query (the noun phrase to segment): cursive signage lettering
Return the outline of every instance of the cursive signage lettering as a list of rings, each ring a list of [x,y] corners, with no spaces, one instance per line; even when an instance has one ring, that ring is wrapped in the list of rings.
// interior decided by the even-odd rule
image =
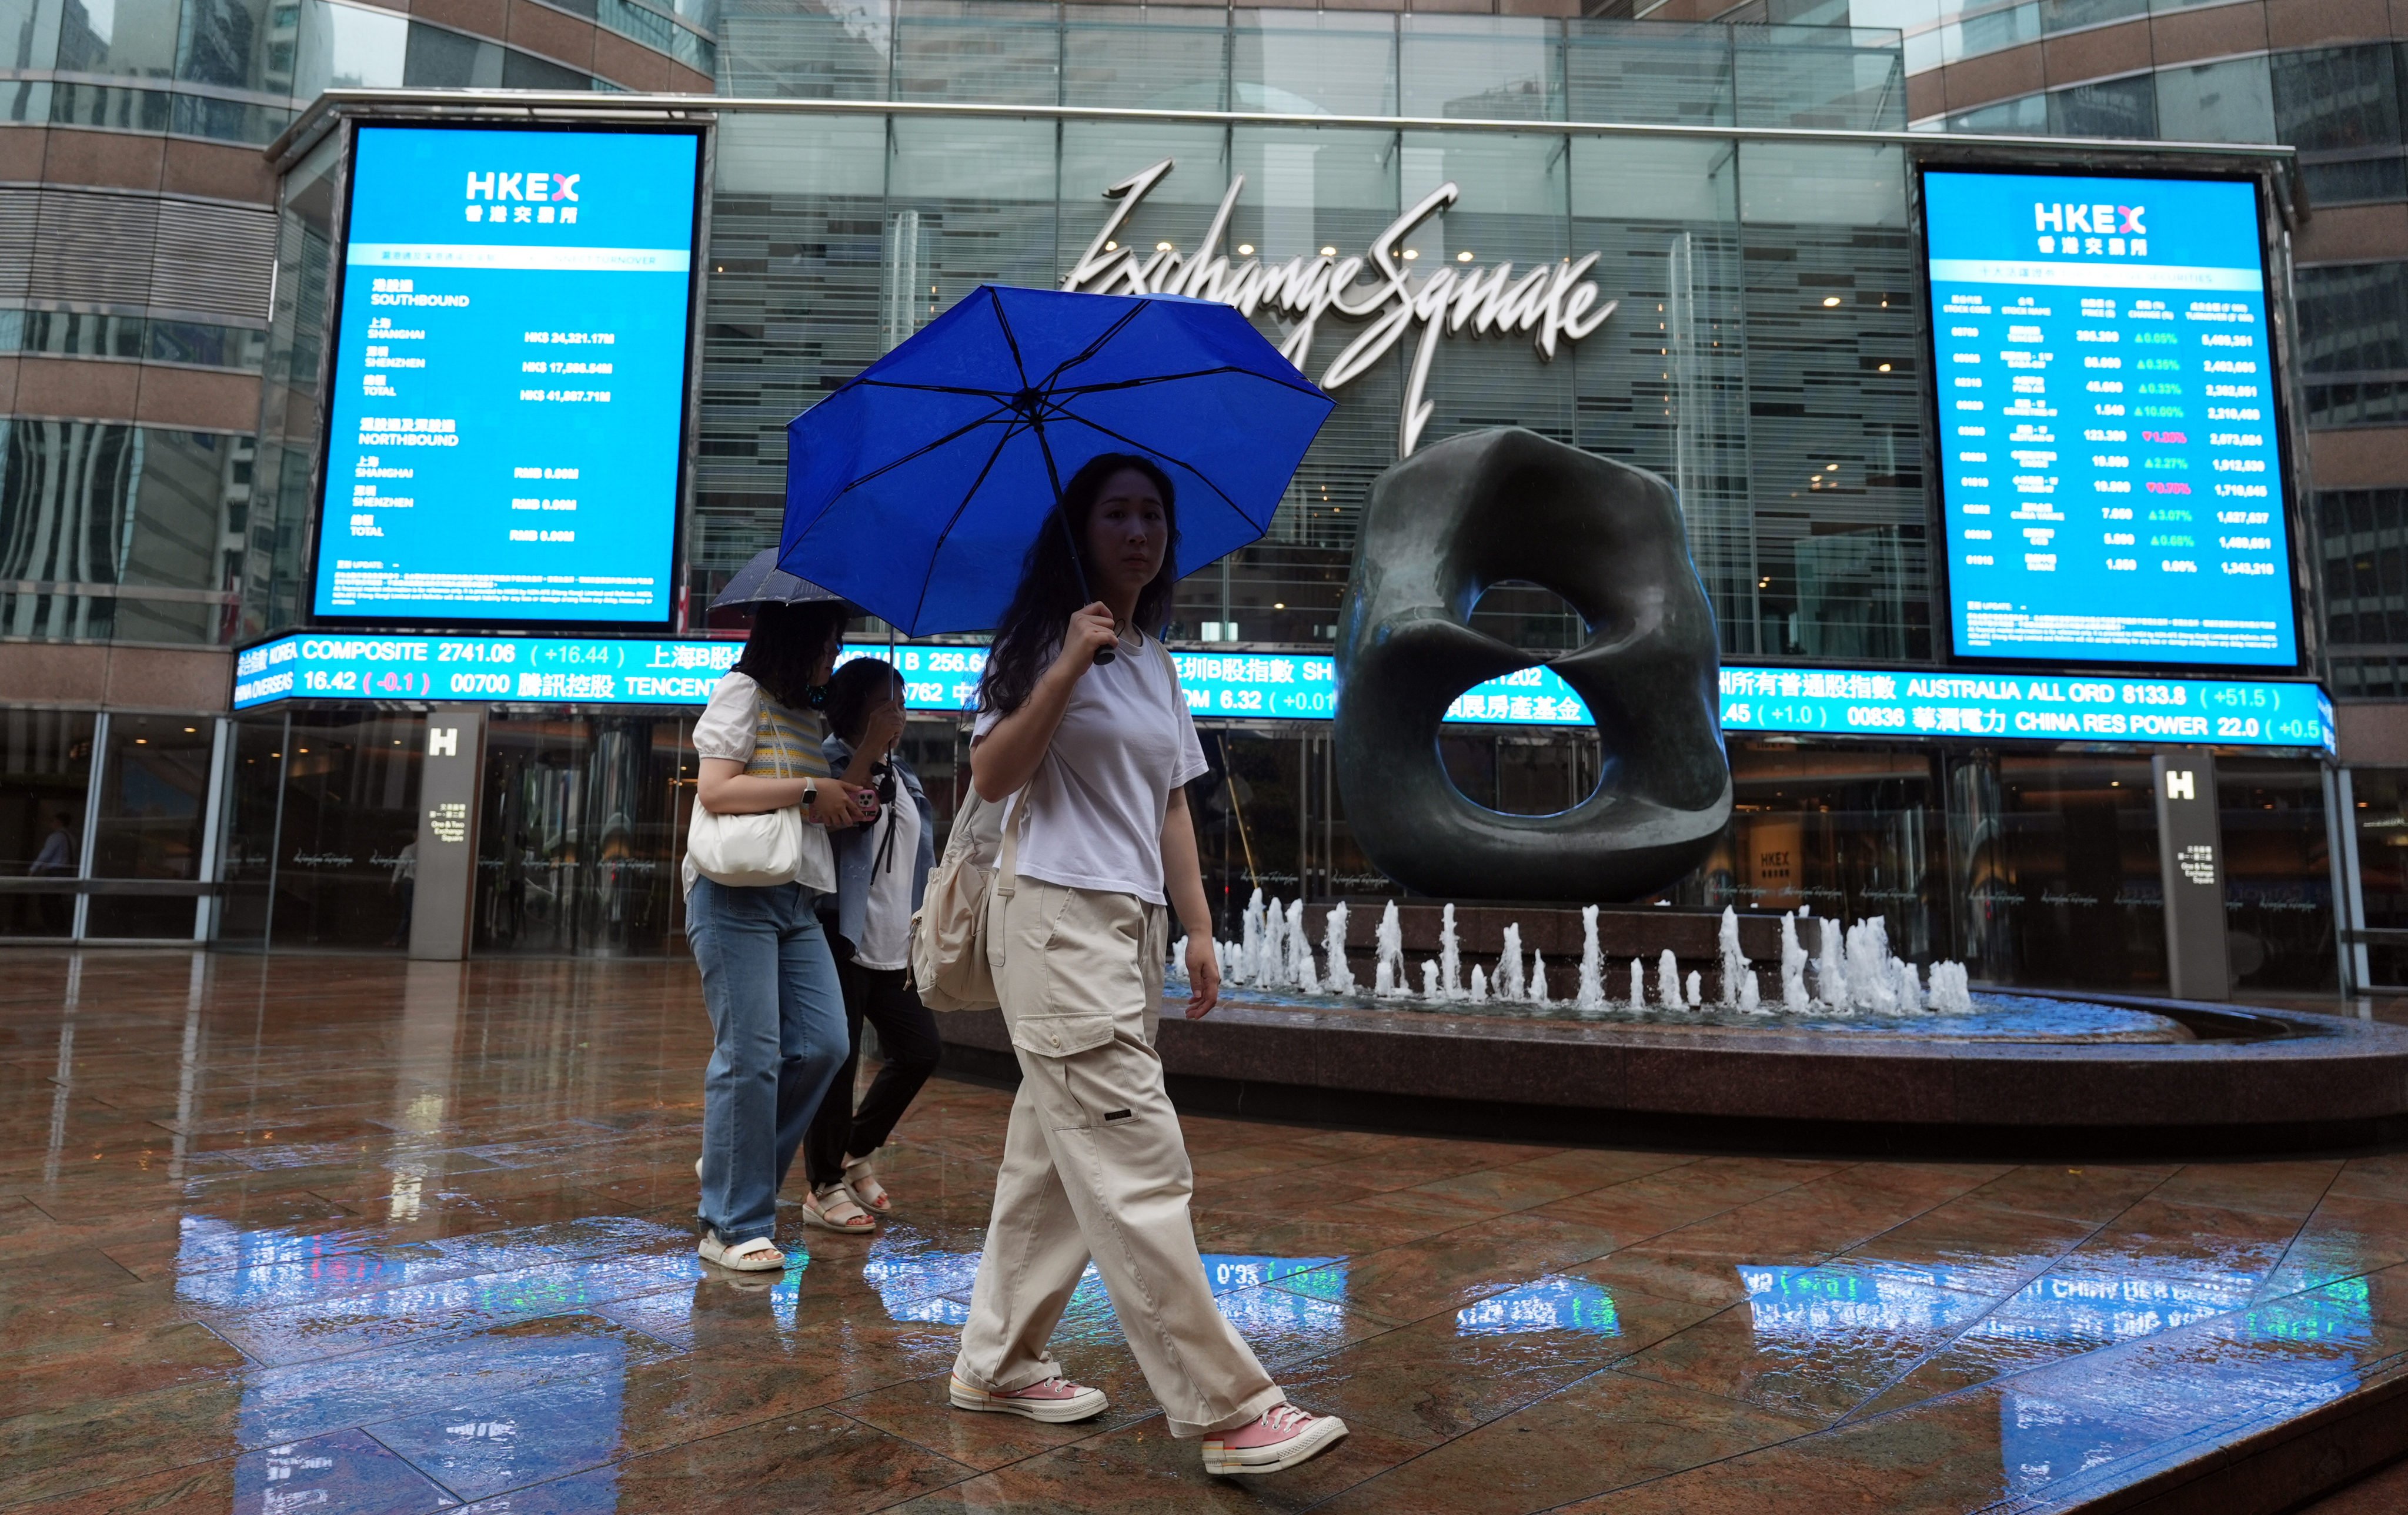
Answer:
[[[1460,188],[1452,180],[1428,193],[1372,239],[1365,256],[1340,256],[1329,250],[1280,263],[1249,257],[1236,262],[1218,250],[1246,178],[1234,174],[1197,251],[1190,256],[1166,245],[1144,254],[1123,243],[1123,229],[1145,196],[1175,165],[1168,158],[1102,191],[1116,205],[1061,285],[1066,291],[1182,295],[1230,304],[1249,317],[1266,311],[1290,327],[1280,351],[1304,371],[1320,321],[1326,314],[1371,322],[1331,360],[1319,383],[1334,392],[1370,369],[1414,327],[1421,329],[1409,371],[1398,434],[1398,456],[1411,455],[1435,407],[1423,397],[1440,336],[1527,334],[1541,362],[1553,359],[1559,340],[1579,340],[1598,330],[1616,308],[1586,277],[1600,256],[1596,252],[1516,273],[1514,264],[1442,264],[1417,275],[1401,247],[1423,222],[1456,203]]]

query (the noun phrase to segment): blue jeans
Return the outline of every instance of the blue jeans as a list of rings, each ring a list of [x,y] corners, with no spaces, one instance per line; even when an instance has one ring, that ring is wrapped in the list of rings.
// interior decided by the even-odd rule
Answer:
[[[815,908],[821,896],[796,884],[738,888],[698,878],[687,898],[687,937],[699,967],[715,1041],[706,1079],[700,1218],[728,1245],[773,1234],[777,1196],[810,1122],[850,1049],[839,980]]]

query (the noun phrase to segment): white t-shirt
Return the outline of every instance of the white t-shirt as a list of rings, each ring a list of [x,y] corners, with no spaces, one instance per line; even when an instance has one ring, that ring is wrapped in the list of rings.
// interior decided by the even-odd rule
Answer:
[[[868,830],[872,872],[866,902],[862,941],[856,949],[855,961],[864,967],[883,971],[909,967],[910,921],[914,912],[912,895],[921,827],[919,808],[898,779],[895,804],[884,808]],[[892,840],[887,839],[890,816],[894,826]]]
[[[1021,876],[1069,887],[1126,893],[1156,905],[1167,904],[1160,840],[1170,793],[1209,771],[1193,722],[1167,650],[1150,635],[1134,650],[1125,640],[1113,663],[1087,669],[1076,684],[1062,722],[1029,784],[1013,796],[1004,824],[1017,824],[1020,806],[1028,806],[1027,828],[1017,844],[1016,871]],[[974,741],[1004,718],[1000,711],[985,711],[974,722]]]
[[[750,677],[731,670],[721,678],[693,731],[693,743],[698,758],[716,758],[749,765],[753,757],[761,710],[760,687]],[[807,819],[801,829],[800,866],[796,881],[805,889],[832,894],[836,888],[832,848],[824,829]],[[681,862],[682,888],[689,894],[698,875],[689,850]]]

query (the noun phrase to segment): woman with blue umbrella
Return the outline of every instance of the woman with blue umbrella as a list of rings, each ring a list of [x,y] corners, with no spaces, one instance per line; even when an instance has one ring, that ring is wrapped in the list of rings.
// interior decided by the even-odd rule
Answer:
[[[1220,979],[1184,787],[1207,768],[1172,662],[1158,639],[1179,574],[1182,497],[1199,499],[1205,562],[1259,536],[1330,404],[1230,308],[1203,304],[982,289],[794,425],[786,562],[914,632],[946,617],[997,628],[979,693],[970,768],[981,799],[1005,802],[1006,859],[986,929],[1000,1006],[1023,1073],[950,1394],[954,1407],[1057,1422],[1087,1420],[1108,1408],[1103,1392],[1064,1379],[1046,1345],[1091,1258],[1174,1436],[1201,1439],[1208,1472],[1268,1474],[1305,1462],[1346,1435],[1342,1421],[1293,1408],[1214,1303],[1193,1235],[1191,1166],[1154,1046],[1172,909],[1188,941],[1189,1018],[1212,1010]],[[861,573],[820,555],[874,519],[885,550],[858,559]],[[1022,568],[1007,606],[993,605],[996,558],[1009,543]],[[891,506],[855,518],[865,496]]]

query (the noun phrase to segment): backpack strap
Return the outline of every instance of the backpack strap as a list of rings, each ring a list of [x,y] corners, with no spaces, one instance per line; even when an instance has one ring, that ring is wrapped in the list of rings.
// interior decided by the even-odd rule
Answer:
[[[1016,882],[1017,848],[1020,834],[1027,824],[1027,806],[1024,803],[1012,805],[1010,816],[1003,826],[993,892],[997,895],[1008,896],[1013,893]],[[1029,786],[1024,786],[1018,796],[1025,799]]]

